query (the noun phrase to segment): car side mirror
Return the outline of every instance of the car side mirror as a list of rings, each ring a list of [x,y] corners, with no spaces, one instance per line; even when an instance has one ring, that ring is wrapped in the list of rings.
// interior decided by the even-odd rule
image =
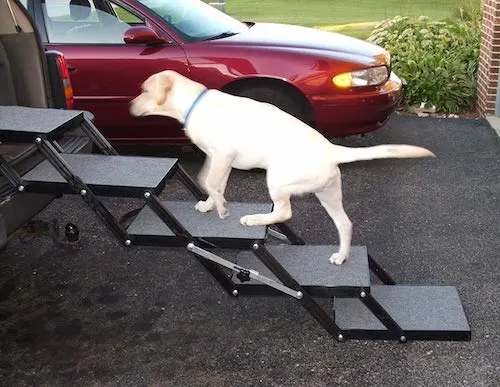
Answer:
[[[152,28],[145,26],[133,26],[126,30],[124,34],[124,42],[127,44],[145,44],[150,45],[159,44],[170,43],[170,40],[160,37]]]

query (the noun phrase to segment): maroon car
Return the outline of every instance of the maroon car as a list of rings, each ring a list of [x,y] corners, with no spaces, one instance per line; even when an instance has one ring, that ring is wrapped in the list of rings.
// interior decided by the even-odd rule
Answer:
[[[333,33],[298,26],[263,23],[241,22],[198,0],[22,0],[39,28],[46,48],[64,52],[71,76],[75,97],[75,108],[88,110],[94,113],[97,125],[106,137],[113,141],[179,143],[186,141],[180,126],[176,121],[163,117],[133,118],[128,111],[128,102],[139,93],[141,83],[151,74],[167,69],[172,69],[209,87],[271,103],[305,121],[329,138],[361,133],[376,129],[384,123],[401,102],[404,92],[404,82],[392,72],[390,55],[381,47],[356,39]]]

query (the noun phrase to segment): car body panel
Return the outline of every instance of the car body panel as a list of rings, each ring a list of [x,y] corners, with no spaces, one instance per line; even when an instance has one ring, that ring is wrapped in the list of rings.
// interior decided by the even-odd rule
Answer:
[[[307,49],[312,51],[325,52],[326,56],[329,52],[333,56],[337,53],[349,53],[369,60],[385,54],[385,50],[380,47],[362,40],[335,33],[322,30],[299,26],[273,23],[254,23],[248,30],[233,36],[214,41],[215,44],[222,45],[237,45],[266,47],[270,48],[299,49]],[[373,63],[370,65],[376,65],[381,63]]]
[[[164,117],[149,117],[145,119],[135,119],[128,113],[128,102],[140,92],[141,85],[145,78],[150,75],[168,68],[176,71],[189,77],[189,71],[186,57],[182,48],[177,45],[165,45],[152,47],[125,45],[99,45],[91,48],[69,45],[63,48],[59,45],[46,45],[52,49],[57,48],[65,53],[71,77],[73,88],[78,91],[75,95],[75,109],[92,111],[96,118],[96,126],[100,128],[116,128],[115,132],[104,131],[102,132],[116,140],[139,138],[146,141],[166,137],[166,133],[173,139],[183,136],[182,128],[175,120]],[[138,56],[142,60],[134,60]]]

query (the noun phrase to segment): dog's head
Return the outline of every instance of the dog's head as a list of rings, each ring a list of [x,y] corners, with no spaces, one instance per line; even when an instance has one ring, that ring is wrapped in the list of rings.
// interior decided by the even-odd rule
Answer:
[[[143,82],[141,94],[130,102],[130,113],[134,116],[162,115],[174,118],[182,122],[187,110],[192,102],[204,87],[204,86],[172,70],[167,70],[152,75]]]
[[[153,74],[144,81],[142,85],[140,94],[130,102],[130,113],[134,116],[159,115],[170,115],[165,113],[169,111],[169,96],[178,75],[178,73],[168,70],[159,73]]]

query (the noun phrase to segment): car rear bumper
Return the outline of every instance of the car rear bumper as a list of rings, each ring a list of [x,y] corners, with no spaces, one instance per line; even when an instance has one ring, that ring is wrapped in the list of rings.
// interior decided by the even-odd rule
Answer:
[[[349,91],[342,94],[315,96],[310,98],[314,111],[317,130],[328,138],[344,136],[368,132],[376,129],[383,125],[394,111],[404,102],[407,86],[406,80],[399,78],[393,72],[390,78],[386,83],[375,89],[363,91]]]

